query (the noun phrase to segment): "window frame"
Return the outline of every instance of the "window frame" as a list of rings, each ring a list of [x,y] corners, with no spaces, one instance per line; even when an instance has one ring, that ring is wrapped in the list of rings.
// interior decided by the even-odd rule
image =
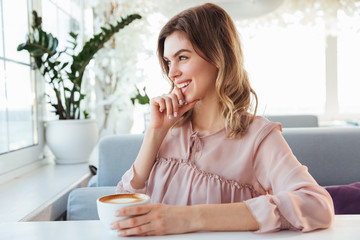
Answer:
[[[44,93],[44,88],[41,77],[37,71],[31,69],[31,83],[33,91],[34,97],[35,95],[33,110],[35,122],[34,126],[37,130],[37,143],[32,145],[15,150],[10,151],[6,152],[0,154],[0,181],[8,180],[6,176],[12,176],[18,172],[23,172],[39,166],[43,164],[44,157],[43,152],[45,143],[44,136],[44,124],[42,116],[43,116],[42,111],[43,111],[44,103],[43,97]],[[29,24],[28,28],[30,29],[31,22],[32,10],[41,11],[41,0],[27,0],[28,8],[28,22]]]

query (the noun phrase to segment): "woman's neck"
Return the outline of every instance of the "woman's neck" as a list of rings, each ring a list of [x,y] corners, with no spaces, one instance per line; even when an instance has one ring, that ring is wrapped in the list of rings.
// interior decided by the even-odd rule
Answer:
[[[199,101],[196,105],[193,110],[192,117],[191,121],[192,121],[193,130],[198,131],[200,135],[205,136],[203,135],[208,135],[218,131],[224,128],[225,126],[225,120],[221,113],[220,108],[217,102],[210,105],[209,104],[205,104],[201,101]]]

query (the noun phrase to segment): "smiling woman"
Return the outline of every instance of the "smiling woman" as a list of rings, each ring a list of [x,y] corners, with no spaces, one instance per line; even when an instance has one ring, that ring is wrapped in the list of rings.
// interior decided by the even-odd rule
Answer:
[[[333,211],[331,198],[327,191],[316,183],[305,167],[300,164],[290,149],[281,133],[281,125],[260,116],[256,116],[257,100],[256,93],[252,88],[245,69],[240,42],[234,23],[224,9],[214,4],[208,3],[182,11],[167,22],[160,32],[158,39],[158,57],[163,70],[172,84],[171,92],[151,99],[151,120],[145,133],[141,148],[132,166],[123,176],[117,187],[117,193],[145,193],[151,197],[151,204],[121,209],[116,215],[120,217],[137,215],[135,217],[114,222],[113,226],[122,236],[139,235],[155,235],[172,234],[199,231],[245,231],[272,232],[284,229],[294,229],[306,232],[331,226]]]

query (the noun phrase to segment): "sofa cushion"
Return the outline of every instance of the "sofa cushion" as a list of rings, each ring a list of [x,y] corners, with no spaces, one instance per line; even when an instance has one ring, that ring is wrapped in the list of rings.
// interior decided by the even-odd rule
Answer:
[[[141,146],[143,138],[143,134],[123,134],[121,135],[107,136],[102,138],[99,143],[99,162],[97,174],[97,180],[96,185],[97,187],[108,186],[116,186],[121,179],[124,173],[131,167],[137,156],[139,150]]]
[[[326,189],[330,194],[333,200],[334,204],[335,214],[360,214],[360,182],[356,182],[348,185],[332,186],[326,187]]]

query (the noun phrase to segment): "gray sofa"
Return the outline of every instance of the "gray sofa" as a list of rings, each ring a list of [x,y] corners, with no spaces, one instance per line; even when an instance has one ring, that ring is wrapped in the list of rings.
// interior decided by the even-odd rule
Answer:
[[[283,128],[298,128],[315,127],[319,127],[318,117],[315,115],[270,115],[266,116],[270,121],[275,122],[279,122],[281,123]]]
[[[344,185],[360,181],[360,128],[355,127],[343,128],[331,128],[319,127],[317,128],[283,128],[283,135],[290,146],[293,152],[300,162],[308,167],[309,171],[318,183],[323,186],[338,185]],[[96,199],[101,196],[114,193],[116,185],[126,170],[130,168],[134,160],[141,145],[143,135],[121,135],[104,137],[99,143],[99,163],[95,187],[90,187],[77,189],[71,192],[68,199],[67,220],[85,220],[98,219],[96,207]]]

